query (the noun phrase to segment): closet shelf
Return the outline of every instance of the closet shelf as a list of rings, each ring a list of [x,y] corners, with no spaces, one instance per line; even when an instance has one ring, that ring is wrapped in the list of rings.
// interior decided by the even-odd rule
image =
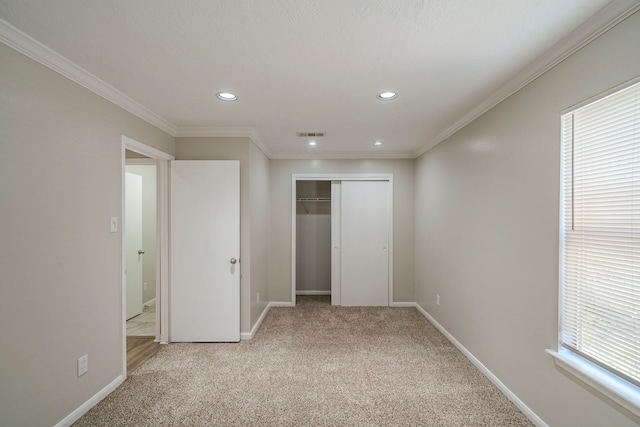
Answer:
[[[295,200],[301,204],[297,206],[302,206],[306,214],[310,214],[310,208],[309,202],[331,202],[331,197],[300,197]],[[325,205],[322,204],[313,206],[317,207],[312,209],[317,213],[318,210],[322,211],[327,210],[325,209],[331,205]]]

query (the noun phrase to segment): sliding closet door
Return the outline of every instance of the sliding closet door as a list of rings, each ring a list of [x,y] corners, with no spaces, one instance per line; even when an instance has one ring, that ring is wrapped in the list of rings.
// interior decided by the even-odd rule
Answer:
[[[389,222],[390,214],[388,181],[342,181],[341,188],[341,293],[340,303],[344,306],[389,306]]]

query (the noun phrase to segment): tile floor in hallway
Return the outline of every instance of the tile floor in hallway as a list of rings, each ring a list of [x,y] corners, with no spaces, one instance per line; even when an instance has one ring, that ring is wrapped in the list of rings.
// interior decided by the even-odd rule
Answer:
[[[149,306],[144,306],[142,313],[130,319],[126,323],[127,336],[155,336],[156,332],[156,307],[155,303]]]

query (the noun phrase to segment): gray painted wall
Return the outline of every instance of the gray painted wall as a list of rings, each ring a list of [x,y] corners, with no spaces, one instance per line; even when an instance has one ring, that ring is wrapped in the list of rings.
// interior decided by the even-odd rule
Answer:
[[[250,302],[251,310],[250,324],[252,329],[270,301],[269,288],[269,240],[271,236],[270,225],[270,192],[269,160],[255,144],[251,142],[249,151],[250,163],[250,174],[251,232],[250,247],[251,267]]]
[[[173,155],[174,138],[56,73],[0,43],[0,237],[0,270],[2,274],[0,289],[0,335],[4,341],[0,353],[0,424],[10,426],[50,426],[56,424],[122,374],[123,335],[121,269],[121,233],[109,233],[109,216],[122,217],[121,134]],[[76,360],[84,354],[89,354],[89,372],[77,378]]]
[[[331,214],[304,213],[296,215],[296,291],[320,291],[331,292]]]
[[[557,368],[544,350],[557,347],[558,317],[560,114],[562,110],[640,75],[638,44],[640,40],[640,12],[632,16],[418,159],[416,167],[416,298],[420,305],[550,426],[632,426],[640,422]],[[435,304],[436,294],[441,296],[441,306]]]

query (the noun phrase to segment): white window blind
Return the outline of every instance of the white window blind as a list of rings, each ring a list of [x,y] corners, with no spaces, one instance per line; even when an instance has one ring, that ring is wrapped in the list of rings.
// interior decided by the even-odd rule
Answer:
[[[561,346],[568,349],[635,384],[640,386],[640,82],[562,115],[562,196],[561,247],[561,328],[560,336]]]

